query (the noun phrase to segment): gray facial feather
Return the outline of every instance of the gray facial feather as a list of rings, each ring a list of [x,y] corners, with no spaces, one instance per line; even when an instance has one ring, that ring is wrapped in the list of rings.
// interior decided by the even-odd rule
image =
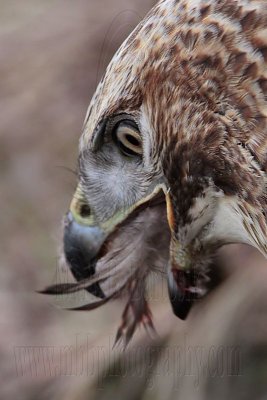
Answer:
[[[145,196],[151,184],[151,173],[145,169],[140,159],[128,159],[121,154],[114,144],[108,142],[96,153],[87,152],[86,156],[82,159],[80,168],[82,173],[82,180],[84,191],[96,220],[101,222],[106,220],[113,216],[116,212],[125,210]]]

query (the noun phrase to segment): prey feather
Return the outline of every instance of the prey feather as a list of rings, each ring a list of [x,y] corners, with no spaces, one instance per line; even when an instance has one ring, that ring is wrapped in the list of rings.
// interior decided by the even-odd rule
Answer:
[[[92,310],[106,303],[111,299],[120,297],[128,299],[122,315],[122,321],[117,333],[114,345],[121,343],[125,349],[139,324],[143,326],[152,337],[156,333],[152,320],[152,315],[146,297],[146,283],[148,276],[156,271],[165,272],[168,260],[168,248],[170,240],[170,236],[166,217],[165,204],[154,207],[149,207],[137,215],[126,220],[108,237],[99,253],[104,255],[98,259],[95,268],[95,273],[87,278],[77,282],[50,285],[39,293],[54,295],[66,295],[88,289],[95,283],[99,283],[105,297],[101,299],[94,296],[91,302],[70,309],[85,311]]]

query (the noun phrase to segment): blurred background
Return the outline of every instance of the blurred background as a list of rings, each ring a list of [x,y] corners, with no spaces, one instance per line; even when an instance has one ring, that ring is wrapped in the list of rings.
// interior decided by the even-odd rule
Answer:
[[[55,281],[60,263],[58,257],[61,240],[62,217],[67,209],[76,184],[75,175],[78,141],[87,107],[98,82],[114,52],[156,1],[148,0],[0,0],[0,174],[1,180],[0,207],[0,399],[61,399],[67,400],[98,399],[174,399],[267,399],[267,264],[260,256],[248,248],[230,247],[222,251],[221,262],[225,279],[221,285],[193,310],[188,321],[182,322],[173,317],[162,280],[151,297],[152,306],[158,337],[151,339],[140,329],[126,353],[112,347],[122,309],[121,303],[116,301],[90,313],[64,311],[49,298],[34,292]]]

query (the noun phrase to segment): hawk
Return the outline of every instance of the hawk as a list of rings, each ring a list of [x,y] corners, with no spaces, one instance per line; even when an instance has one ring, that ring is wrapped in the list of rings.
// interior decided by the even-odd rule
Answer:
[[[50,286],[44,291],[51,294],[68,293],[86,289],[93,295],[93,301],[78,308],[90,311],[122,293],[127,294],[128,298],[117,337],[127,344],[139,322],[149,329],[154,329],[146,295],[146,284],[149,274],[156,269],[166,271],[170,298],[174,313],[182,319],[186,318],[192,303],[205,295],[216,251],[223,245],[231,243],[246,243],[256,248],[267,258],[266,183],[267,151],[267,68],[267,8],[264,0],[163,0],[158,2],[120,47],[110,63],[93,97],[86,116],[79,148],[79,182],[68,213],[65,218],[64,249],[66,260],[77,282]]]

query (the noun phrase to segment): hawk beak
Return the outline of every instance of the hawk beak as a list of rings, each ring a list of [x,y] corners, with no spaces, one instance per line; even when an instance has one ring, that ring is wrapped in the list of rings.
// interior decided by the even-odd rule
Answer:
[[[175,218],[172,204],[169,193],[166,193],[167,217],[171,233],[170,255],[167,275],[169,296],[173,311],[176,316],[183,320],[186,318],[193,304],[197,297],[197,291],[195,290],[197,278],[196,271],[192,267],[192,263],[189,249],[183,249],[175,237]]]
[[[74,277],[77,281],[90,280],[96,273],[96,269],[97,261],[107,238],[112,230],[112,225],[116,226],[119,220],[110,221],[107,225],[99,226],[94,219],[90,212],[90,208],[84,197],[79,184],[71,202],[70,209],[65,218],[64,235],[64,250],[65,256]],[[197,297],[195,269],[192,266],[190,252],[186,249],[182,248],[175,238],[175,220],[171,200],[168,192],[164,195],[162,191],[162,187],[158,186],[148,198],[142,200],[138,205],[133,207],[133,209],[141,209],[149,203],[149,207],[162,202],[164,197],[166,197],[168,223],[170,228],[171,236],[170,253],[167,278],[170,300],[174,314],[184,320],[187,316],[193,303]],[[97,281],[86,287],[90,293],[102,299],[106,297]],[[124,219],[124,216],[119,217]]]
[[[108,220],[100,224],[96,221],[80,186],[78,186],[72,200],[69,211],[65,217],[64,232],[64,252],[66,260],[76,281],[89,280],[99,275],[100,271],[97,271],[99,258],[105,254],[108,249],[108,240],[119,225],[127,221],[130,216],[139,212],[146,208],[161,204],[165,201],[161,186],[155,188],[155,190],[145,198],[141,200],[128,209],[116,214]],[[95,283],[86,288],[91,294],[104,299],[106,294],[102,292],[101,287],[99,283]]]
[[[90,214],[90,209],[83,196],[80,187],[78,186],[72,200],[69,212],[66,214],[64,222],[64,240],[63,238],[65,258],[75,279],[78,281],[88,278],[95,274],[96,258],[107,236],[106,232],[94,223],[92,216]],[[105,297],[98,283],[93,283],[87,290],[92,294],[103,299]]]

